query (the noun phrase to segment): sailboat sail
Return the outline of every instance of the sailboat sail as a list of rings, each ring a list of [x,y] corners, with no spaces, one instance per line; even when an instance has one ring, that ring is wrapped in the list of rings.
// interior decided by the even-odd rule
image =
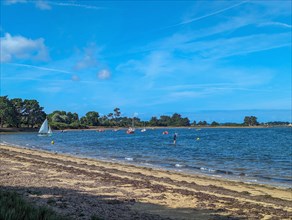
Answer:
[[[48,123],[48,121],[46,118],[45,120],[41,126],[41,128],[40,128],[38,133],[40,134],[38,135],[51,135],[52,133],[52,131]]]
[[[49,125],[48,134],[52,134],[52,131],[50,126]]]

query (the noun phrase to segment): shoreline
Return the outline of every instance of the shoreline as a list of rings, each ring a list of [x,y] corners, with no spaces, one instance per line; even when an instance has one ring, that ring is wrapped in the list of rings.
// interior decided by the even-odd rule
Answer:
[[[150,130],[165,129],[216,129],[237,129],[235,128],[242,129],[255,129],[276,128],[292,128],[292,127],[288,125],[286,126],[282,125],[276,126],[264,126],[261,125],[257,126],[197,126],[177,127],[134,127],[137,129],[141,129],[145,128]],[[100,126],[102,127],[96,127],[84,128],[74,129],[52,130],[55,131],[59,132],[66,131],[97,131],[101,130],[105,131],[122,130],[126,130],[129,128],[125,127],[104,127]],[[0,128],[0,134],[11,133],[34,132],[38,132],[39,128]]]
[[[2,142],[4,143],[0,143],[0,146],[9,146],[23,149],[40,151],[67,156],[75,157],[85,159],[98,161],[108,163],[114,163],[142,168],[147,168],[169,172],[173,172],[181,174],[191,175],[195,175],[204,176],[208,178],[215,178],[221,180],[240,182],[247,184],[266,185],[266,186],[282,188],[283,189],[292,189],[291,182],[287,179],[280,179],[279,177],[274,179],[271,177],[264,177],[266,176],[259,177],[253,176],[247,173],[236,173],[227,169],[227,170],[218,169],[205,167],[195,167],[189,168],[176,164],[172,167],[156,164],[140,163],[136,161],[134,162],[132,157],[126,157],[123,159],[108,158],[95,156],[91,156],[80,153],[68,152],[45,149],[36,146],[32,147],[26,146],[19,144],[15,144],[7,142]],[[90,131],[95,131],[94,129]]]
[[[227,219],[231,217],[235,219],[244,218],[250,219],[257,218],[289,219],[292,214],[292,190],[273,186],[258,184],[250,184],[202,175],[189,174],[113,162],[109,162],[54,153],[42,150],[22,148],[4,145],[0,145],[0,187],[9,190],[15,190],[31,201],[50,206],[57,212],[75,219],[89,219],[92,214],[107,219]]]

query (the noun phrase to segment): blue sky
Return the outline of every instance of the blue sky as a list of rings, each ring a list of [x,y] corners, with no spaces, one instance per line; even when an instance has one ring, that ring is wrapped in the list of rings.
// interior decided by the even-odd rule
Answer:
[[[176,112],[193,120],[201,120],[225,122],[234,121],[240,123],[245,115],[256,115],[260,121],[280,120],[291,121],[291,8],[291,0],[267,1],[133,1],[52,1],[7,0],[1,2],[1,95],[7,95],[11,98],[37,99],[48,114],[55,110],[75,111],[81,116],[93,110],[106,115],[118,106],[125,117],[135,115],[143,119],[149,120],[151,116],[170,115]]]

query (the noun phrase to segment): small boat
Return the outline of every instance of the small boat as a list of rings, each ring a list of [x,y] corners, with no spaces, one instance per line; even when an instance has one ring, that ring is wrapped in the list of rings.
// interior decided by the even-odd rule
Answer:
[[[49,127],[48,121],[46,118],[45,120],[42,124],[39,130],[38,135],[39,136],[50,136],[52,135],[52,131],[50,125]]]
[[[135,132],[134,123],[134,118],[133,116],[132,123],[132,127],[129,127],[127,131],[125,132],[128,134],[133,134]]]
[[[126,132],[128,134],[133,134],[135,131],[135,129],[131,127],[130,126]]]
[[[146,131],[145,124],[144,122],[144,127],[141,131],[141,132],[145,132]]]

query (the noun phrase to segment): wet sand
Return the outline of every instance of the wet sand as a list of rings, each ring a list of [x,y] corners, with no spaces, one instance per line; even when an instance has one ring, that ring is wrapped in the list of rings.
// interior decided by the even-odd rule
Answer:
[[[246,183],[208,177],[201,175],[192,175],[122,164],[100,161],[92,159],[81,158],[50,152],[0,145],[0,188],[6,190],[14,190],[21,194],[28,200],[37,204],[49,206],[59,213],[73,219],[90,219],[94,215],[104,219],[120,219],[124,220],[137,219],[269,219],[291,219],[292,213],[292,190],[264,185]]]

